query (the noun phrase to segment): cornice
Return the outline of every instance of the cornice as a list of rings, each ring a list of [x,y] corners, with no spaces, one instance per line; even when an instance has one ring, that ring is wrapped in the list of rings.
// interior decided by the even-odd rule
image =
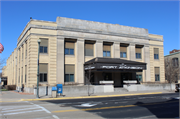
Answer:
[[[163,40],[154,38],[150,38],[149,36],[144,36],[129,34],[118,33],[112,32],[108,32],[93,30],[82,29],[76,28],[64,27],[56,26],[58,27],[48,26],[39,25],[29,24],[28,27],[26,27],[24,31],[25,31],[19,39],[18,43],[17,41],[17,46],[21,40],[22,40],[24,36],[27,32],[29,29],[33,28],[44,29],[55,30],[59,31],[58,30],[70,31],[74,32],[89,33],[94,34],[107,35],[114,36],[125,37],[132,38],[143,39],[150,40],[159,41],[163,42]]]

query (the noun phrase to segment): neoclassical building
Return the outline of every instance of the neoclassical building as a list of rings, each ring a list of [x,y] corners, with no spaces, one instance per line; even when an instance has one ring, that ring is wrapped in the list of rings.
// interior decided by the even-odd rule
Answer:
[[[8,85],[15,85],[20,88],[23,83],[25,88],[32,88],[36,86],[37,82],[37,71],[38,45],[37,40],[41,39],[40,47],[39,64],[40,80],[39,82],[41,86],[61,84],[68,85],[68,84],[83,85],[87,84],[88,73],[91,72],[91,77],[90,82],[94,85],[98,85],[99,81],[108,80],[114,81],[114,86],[123,86],[123,80],[132,80],[137,79],[141,82],[165,82],[164,65],[163,36],[159,35],[149,34],[147,29],[134,27],[125,26],[117,24],[110,24],[98,22],[67,18],[61,17],[57,17],[56,22],[44,21],[31,19],[27,24],[17,40],[17,46],[7,60],[7,64],[4,68],[4,73],[3,77],[7,77]]]

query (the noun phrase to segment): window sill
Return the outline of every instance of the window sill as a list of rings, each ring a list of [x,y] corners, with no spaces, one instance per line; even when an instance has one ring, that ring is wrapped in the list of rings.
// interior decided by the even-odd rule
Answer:
[[[75,55],[65,55],[65,57],[75,57]]]
[[[120,59],[127,59],[127,57],[120,57]]]
[[[154,61],[159,61],[159,59],[154,59]]]
[[[86,57],[90,57],[91,58],[95,56],[84,56]]]
[[[48,57],[48,53],[38,53],[41,55],[47,55]]]

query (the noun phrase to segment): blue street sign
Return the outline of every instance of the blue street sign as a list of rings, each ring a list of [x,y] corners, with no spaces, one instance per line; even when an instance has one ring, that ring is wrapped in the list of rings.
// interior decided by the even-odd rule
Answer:
[[[57,93],[61,93],[62,95],[63,91],[63,85],[61,84],[57,84]]]

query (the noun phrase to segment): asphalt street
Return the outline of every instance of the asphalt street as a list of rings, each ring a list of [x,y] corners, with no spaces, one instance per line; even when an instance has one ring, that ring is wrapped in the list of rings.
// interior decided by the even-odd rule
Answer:
[[[179,93],[169,93],[165,94],[160,94],[146,95],[134,96],[114,97],[102,98],[80,99],[59,100],[29,101],[2,103],[1,104],[0,110],[1,112],[0,117],[3,119],[55,119],[82,118],[82,119],[87,118],[93,118],[97,119],[106,118],[158,118],[178,118],[179,116]]]

